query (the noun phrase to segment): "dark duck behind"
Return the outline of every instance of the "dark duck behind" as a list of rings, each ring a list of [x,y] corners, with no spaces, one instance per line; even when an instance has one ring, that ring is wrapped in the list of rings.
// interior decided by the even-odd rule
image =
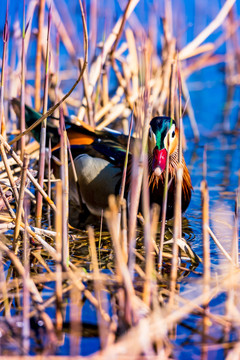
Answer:
[[[97,131],[88,126],[79,126],[71,123],[70,118],[65,118],[65,124],[70,144],[78,179],[77,184],[74,179],[72,164],[69,164],[69,207],[70,223],[75,226],[85,223],[89,215],[93,215],[100,216],[103,210],[107,209],[108,203],[108,198],[110,194],[118,195],[120,187],[127,145],[127,136],[109,130]],[[149,182],[150,200],[151,204],[156,203],[162,207],[168,145],[169,143],[169,180],[171,184],[168,191],[168,197],[166,219],[173,218],[176,180],[176,171],[178,163],[178,131],[175,121],[168,117],[156,117],[151,120],[149,128],[148,150],[149,166]],[[182,155],[183,174],[182,195],[182,212],[186,210],[190,201],[192,188],[190,176]],[[58,127],[48,119],[47,133],[52,140],[52,146],[55,152],[59,150],[59,140]],[[42,115],[26,105],[26,123],[28,127],[35,122]],[[131,149],[134,146],[135,138],[131,138],[131,145],[129,157],[129,163],[127,184],[129,184],[131,175]],[[20,113],[20,105],[18,99],[13,99],[12,104],[16,114]],[[40,134],[40,126],[34,129],[33,135],[38,142]],[[125,193],[126,199],[128,196],[128,187]]]

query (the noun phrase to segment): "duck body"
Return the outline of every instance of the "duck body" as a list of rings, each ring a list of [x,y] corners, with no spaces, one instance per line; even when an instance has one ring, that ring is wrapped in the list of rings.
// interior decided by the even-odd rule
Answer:
[[[69,165],[69,213],[70,223],[74,226],[78,226],[86,222],[89,215],[101,216],[103,210],[108,207],[108,198],[110,194],[118,195],[120,189],[127,145],[128,137],[115,131],[107,130],[97,131],[89,127],[72,124],[69,118],[65,118],[65,124],[77,175],[77,184],[75,181],[73,168],[71,162]],[[173,217],[174,212],[176,177],[176,171],[178,164],[178,151],[177,130],[175,122],[171,119],[167,117],[154,117],[150,123],[148,147],[149,151],[149,181],[150,203],[158,203],[162,208],[164,186],[166,170],[166,163],[167,149],[169,146],[169,180],[171,183],[168,190],[168,197],[166,218],[169,219]],[[190,202],[192,188],[190,176],[183,157],[182,156],[183,174],[182,197],[182,212],[186,210]],[[58,154],[60,141],[57,127],[48,118],[47,132],[52,141],[53,153]],[[42,115],[26,105],[26,121],[27,127],[31,125]],[[129,156],[129,161],[128,176],[125,194],[126,198],[128,197],[128,187],[130,182],[132,157],[131,149],[133,148],[136,139],[131,138],[131,144]],[[18,99],[13,99],[12,104],[16,114],[19,110],[20,106]],[[37,141],[40,137],[40,127],[33,129],[33,135]],[[167,136],[170,141],[167,145],[166,140]]]

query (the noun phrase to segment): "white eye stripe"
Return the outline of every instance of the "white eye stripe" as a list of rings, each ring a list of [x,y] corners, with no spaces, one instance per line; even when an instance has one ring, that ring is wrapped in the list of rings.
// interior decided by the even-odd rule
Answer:
[[[169,130],[166,135],[164,139],[164,145],[167,150],[168,145],[167,147],[168,141],[170,142],[169,143],[170,145],[173,140],[174,140],[175,136],[175,124],[172,124],[171,128]],[[169,137],[169,141],[168,139],[168,135]]]
[[[168,133],[170,136],[170,142],[174,139],[175,133],[175,124],[172,124],[172,125]]]

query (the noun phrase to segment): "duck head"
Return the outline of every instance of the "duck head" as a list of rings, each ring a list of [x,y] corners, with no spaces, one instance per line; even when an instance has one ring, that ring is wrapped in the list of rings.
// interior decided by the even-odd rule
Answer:
[[[151,120],[150,124],[149,133],[149,142],[148,140],[149,151],[153,158],[152,163],[152,170],[155,176],[159,177],[166,168],[167,154],[168,150],[170,155],[176,150],[178,142],[178,135],[177,137],[178,132],[175,121],[172,118],[164,116],[158,116],[160,117],[155,117]]]

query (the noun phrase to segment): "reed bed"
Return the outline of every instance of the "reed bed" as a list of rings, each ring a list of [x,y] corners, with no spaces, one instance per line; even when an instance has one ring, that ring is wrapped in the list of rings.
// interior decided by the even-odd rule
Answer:
[[[216,16],[192,41],[179,48],[172,21],[174,11],[171,0],[165,1],[161,35],[161,51],[155,40],[161,33],[152,23],[147,32],[135,12],[140,0],[128,0],[116,22],[109,21],[107,32],[98,25],[98,2],[91,0],[88,7],[80,0],[76,5],[79,16],[75,25],[63,0],[59,1],[65,12],[60,13],[55,1],[23,2],[22,31],[17,23],[9,24],[8,4],[3,35],[3,49],[1,74],[0,123],[1,130],[0,141],[1,162],[0,170],[0,355],[19,357],[30,355],[54,356],[60,354],[78,358],[86,337],[99,338],[99,351],[86,357],[93,359],[174,359],[177,327],[191,317],[197,317],[191,332],[199,335],[199,347],[202,358],[207,360],[210,350],[224,349],[227,360],[240,357],[239,320],[239,202],[240,184],[235,195],[234,223],[230,229],[232,242],[231,250],[226,249],[209,223],[210,214],[207,175],[207,147],[204,155],[201,188],[202,237],[203,259],[199,257],[184,238],[181,210],[182,152],[186,147],[184,124],[188,116],[194,141],[198,142],[201,136],[190,99],[187,80],[192,73],[213,63],[223,63],[223,57],[216,52],[223,42],[236,44],[239,21],[235,0],[226,0]],[[129,134],[129,138],[119,198],[109,197],[109,209],[104,212],[99,226],[77,229],[69,225],[68,163],[73,163],[63,117],[72,113],[72,123],[89,125],[99,130],[107,126]],[[168,115],[175,119],[179,128],[179,150],[174,221],[166,222],[166,207],[169,183],[166,175],[162,218],[159,224],[159,206],[149,208],[147,143],[148,128],[152,115]],[[59,131],[61,142],[60,163],[60,175],[56,176],[51,167],[51,141],[46,145],[46,123],[51,115],[60,118]],[[240,72],[239,46],[226,46],[226,81],[229,93],[237,85]],[[224,271],[215,276],[211,271],[210,239],[216,243],[224,258]],[[41,118],[30,128],[25,129],[25,103],[33,106],[38,110],[43,109]],[[129,150],[133,153],[131,181],[131,199],[129,212],[124,198]],[[225,293],[226,301],[225,313],[212,313],[210,302]],[[16,119],[10,106],[13,96],[21,99],[20,122]],[[36,43],[33,74],[28,68],[30,43]],[[181,283],[188,275],[196,284],[190,290],[180,291]],[[40,145],[31,137],[31,132],[40,122],[42,127]],[[86,320],[86,306],[97,316],[96,324]],[[218,28],[222,32],[214,42],[205,42]],[[215,325],[222,336],[219,341],[210,331]],[[230,131],[226,107],[223,129]],[[130,134],[139,139],[135,148],[131,147]],[[143,201],[144,214],[138,214],[139,201]],[[66,64],[61,61],[61,45],[65,51]],[[75,38],[81,27],[81,41]],[[239,134],[239,120],[233,130]],[[32,21],[37,18],[37,29],[33,28]],[[80,43],[82,56],[78,57]]]

